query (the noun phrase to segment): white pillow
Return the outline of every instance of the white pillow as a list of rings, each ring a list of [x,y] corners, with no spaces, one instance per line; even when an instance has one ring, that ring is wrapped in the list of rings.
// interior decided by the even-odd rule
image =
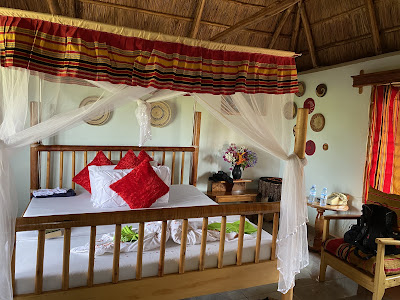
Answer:
[[[117,193],[112,190],[109,186],[115,182],[116,182],[132,171],[134,169],[114,169],[116,165],[108,165],[104,166],[88,166],[90,180],[91,190],[91,201],[94,207],[101,208],[112,208],[124,206],[127,206],[127,204]]]
[[[169,167],[165,166],[153,166],[152,168],[164,183],[169,187],[170,187],[171,183],[171,172]],[[168,203],[169,199],[169,191],[168,193],[157,199],[153,204],[154,205],[155,203],[160,204]]]

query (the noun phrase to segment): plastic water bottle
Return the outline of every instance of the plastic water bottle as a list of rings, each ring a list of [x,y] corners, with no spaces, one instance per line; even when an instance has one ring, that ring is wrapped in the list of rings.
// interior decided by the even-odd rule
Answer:
[[[308,198],[308,202],[311,203],[313,203],[315,201],[316,195],[316,185],[312,185],[311,190],[310,188],[310,193]]]
[[[327,188],[325,187],[322,189],[320,201],[320,206],[324,206],[326,205],[327,197]]]

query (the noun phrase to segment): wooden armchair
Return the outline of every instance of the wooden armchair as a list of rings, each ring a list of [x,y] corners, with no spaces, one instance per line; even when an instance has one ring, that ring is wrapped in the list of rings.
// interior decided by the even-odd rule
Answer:
[[[389,238],[376,238],[377,248],[377,252],[374,276],[370,273],[360,269],[344,260],[328,252],[322,246],[321,251],[321,260],[319,281],[324,282],[325,278],[326,269],[328,265],[346,276],[373,293],[372,300],[378,300],[382,299],[386,289],[400,285],[400,270],[398,274],[389,276],[385,274],[385,245],[396,245],[400,246],[400,241]],[[331,220],[346,219],[356,219],[361,215],[331,215],[326,217],[325,215],[323,229],[323,244],[329,238],[329,225]]]

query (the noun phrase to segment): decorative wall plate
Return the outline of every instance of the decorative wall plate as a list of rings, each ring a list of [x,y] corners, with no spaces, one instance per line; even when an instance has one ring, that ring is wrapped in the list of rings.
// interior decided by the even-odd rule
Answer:
[[[112,115],[112,111],[106,110],[104,110],[97,115],[91,118],[86,119],[85,122],[90,125],[93,125],[100,126],[105,124],[111,119]],[[98,96],[89,96],[82,100],[79,106],[80,107],[81,107],[95,103],[99,98]]]
[[[323,150],[325,150],[325,151],[329,149],[327,148],[329,148],[327,143],[326,143],[324,144],[323,145]]]
[[[306,87],[304,82],[298,82],[298,87],[299,91],[294,94],[298,97],[299,97],[303,96],[305,93]]]
[[[316,132],[319,132],[324,128],[325,124],[325,117],[320,113],[316,113],[318,114],[314,114],[311,119],[310,122],[311,129]]]
[[[316,94],[318,97],[322,97],[326,94],[327,90],[327,88],[326,84],[319,84],[316,89]]]
[[[151,125],[154,127],[158,127],[160,128],[165,126],[168,125],[171,120],[171,109],[167,102],[163,101],[158,101],[160,102],[155,102],[151,103]]]
[[[307,155],[311,156],[315,153],[316,147],[315,143],[311,140],[310,140],[306,142],[306,147],[305,152]]]
[[[284,105],[283,110],[284,117],[288,120],[291,120],[295,118],[297,114],[297,105],[295,102],[289,101],[291,102],[288,102]]]
[[[308,108],[309,110],[309,114],[310,114],[314,111],[315,105],[315,101],[311,98],[307,98],[304,103],[303,106],[304,108]]]

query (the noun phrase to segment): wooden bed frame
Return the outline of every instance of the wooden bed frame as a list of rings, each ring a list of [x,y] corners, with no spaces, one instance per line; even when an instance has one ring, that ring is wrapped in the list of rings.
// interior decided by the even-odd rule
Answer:
[[[38,240],[35,285],[35,294],[15,295],[13,299],[56,300],[71,299],[81,300],[94,299],[172,299],[180,299],[274,283],[278,282],[279,275],[276,259],[276,241],[278,229],[279,209],[279,202],[269,203],[235,204],[212,206],[201,206],[115,212],[32,217],[19,217],[16,221],[16,232],[38,230]],[[201,114],[197,112],[195,116],[193,142],[191,147],[143,147],[117,146],[67,146],[35,144],[31,146],[31,190],[40,188],[39,174],[42,169],[39,165],[40,156],[47,155],[46,180],[46,188],[50,185],[51,159],[52,153],[59,152],[59,185],[64,187],[64,152],[71,151],[72,177],[75,173],[75,158],[77,153],[83,152],[85,166],[87,163],[87,151],[108,151],[108,158],[116,150],[122,158],[122,152],[131,149],[149,151],[154,156],[156,152],[162,152],[162,163],[165,163],[166,153],[172,152],[172,173],[174,178],[176,152],[182,152],[180,183],[183,183],[185,152],[192,154],[189,184],[196,186]],[[45,229],[64,228],[64,238],[62,280],[62,290],[43,292],[43,264],[45,240]],[[91,226],[89,258],[87,277],[87,287],[69,288],[69,271],[71,227]],[[94,251],[96,235],[96,226],[115,225],[115,248],[113,258],[112,283],[93,284],[94,268]],[[119,269],[121,224],[139,223],[139,233],[136,270],[136,280],[119,281]],[[151,221],[163,221],[158,276],[142,278],[142,264],[144,224]],[[164,261],[167,220],[183,219],[182,238],[179,263],[179,273],[164,275]],[[198,271],[185,272],[186,243],[189,218],[203,218],[202,237]],[[206,234],[208,218],[221,216],[221,228],[218,259],[218,267],[205,269],[204,262],[206,247]],[[237,261],[235,266],[223,266],[226,221],[226,217],[232,215],[240,215],[240,228],[237,251]],[[258,227],[254,263],[242,263],[242,257],[245,215],[258,215]],[[260,250],[263,219],[263,214],[273,214],[273,227],[271,257],[268,261],[260,261]],[[298,114],[295,153],[304,158],[305,138],[308,110],[300,110]],[[15,244],[11,270],[15,291]],[[293,288],[286,294],[282,295],[282,299],[293,299]]]

